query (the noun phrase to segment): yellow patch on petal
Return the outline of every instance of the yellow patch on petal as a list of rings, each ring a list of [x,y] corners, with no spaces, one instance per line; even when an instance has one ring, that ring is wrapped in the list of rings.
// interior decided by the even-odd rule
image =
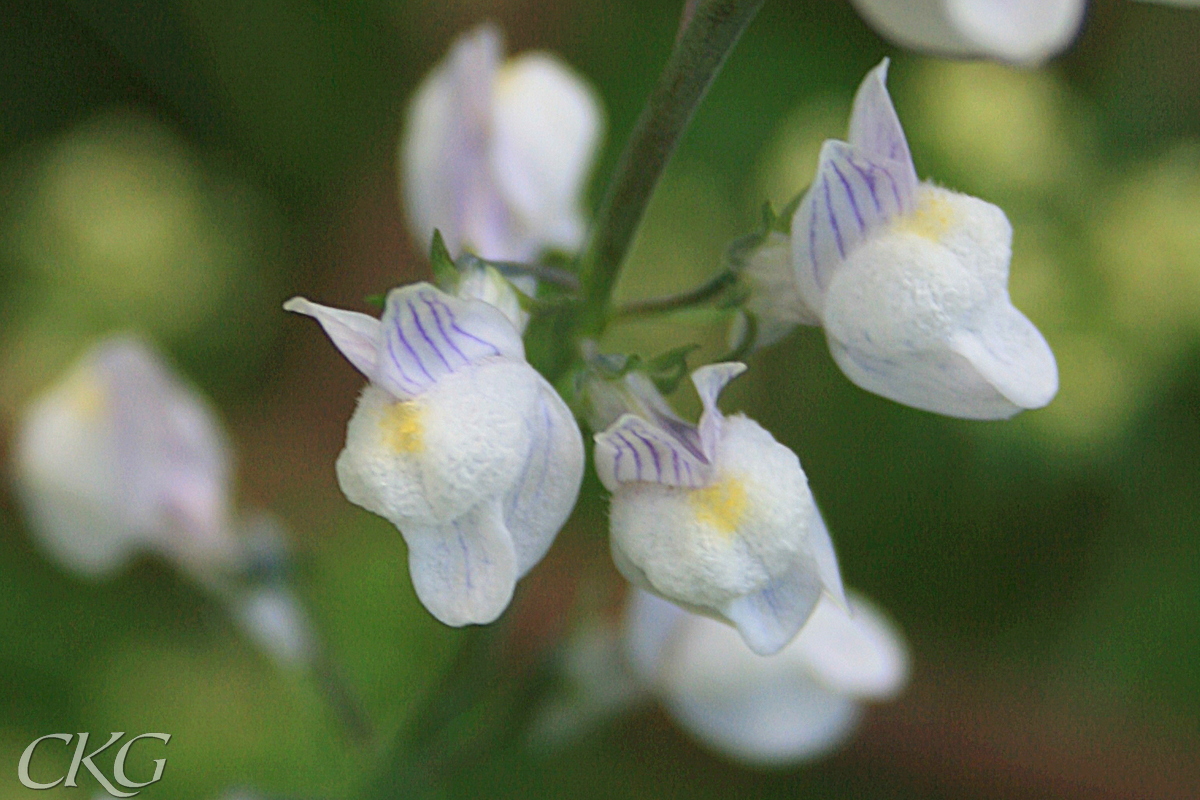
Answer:
[[[958,222],[958,213],[944,197],[929,191],[921,191],[918,206],[914,213],[901,217],[895,222],[894,229],[910,233],[937,242]]]
[[[422,410],[415,401],[401,401],[393,404],[385,410],[379,423],[385,442],[395,453],[402,454],[420,452],[424,446],[423,437]]]
[[[739,479],[730,478],[708,487],[693,490],[689,496],[697,520],[712,526],[722,533],[731,534],[738,529],[748,505],[747,494],[743,484]]]

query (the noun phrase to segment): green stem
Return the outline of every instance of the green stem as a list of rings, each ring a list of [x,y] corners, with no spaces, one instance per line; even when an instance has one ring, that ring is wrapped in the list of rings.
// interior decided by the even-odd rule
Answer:
[[[737,40],[763,4],[764,0],[699,0],[684,9],[690,14],[669,60],[634,129],[601,204],[590,239],[579,261],[582,307],[571,341],[582,335],[596,338],[608,323],[610,301],[622,265],[659,180],[689,122]]]
[[[633,301],[618,307],[613,313],[612,318],[618,320],[642,317],[696,306],[717,296],[736,281],[736,274],[727,270],[719,273],[708,281],[693,289],[679,294]]]

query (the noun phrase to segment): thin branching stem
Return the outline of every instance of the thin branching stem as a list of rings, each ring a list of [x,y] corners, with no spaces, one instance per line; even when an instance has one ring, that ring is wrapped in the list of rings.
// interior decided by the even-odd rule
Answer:
[[[717,297],[737,279],[731,271],[726,270],[719,273],[708,281],[688,291],[677,294],[634,301],[621,305],[615,309],[612,316],[613,320],[625,320],[694,307]]]
[[[600,206],[592,233],[579,261],[582,308],[576,324],[576,336],[598,337],[609,321],[611,298],[620,270],[655,189],[677,145],[699,105],[733,47],[765,0],[699,0],[684,7],[689,17],[657,85],[636,124]]]

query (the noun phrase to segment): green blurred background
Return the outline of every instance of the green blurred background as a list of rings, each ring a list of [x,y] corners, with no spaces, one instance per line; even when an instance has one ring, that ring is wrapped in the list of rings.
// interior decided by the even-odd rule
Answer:
[[[962,422],[911,410],[856,390],[834,367],[819,330],[803,330],[752,359],[752,372],[727,393],[726,408],[747,410],[800,455],[834,536],[846,581],[887,607],[911,639],[914,683],[898,702],[872,710],[854,743],[824,763],[754,774],[699,749],[652,708],[607,724],[561,753],[535,757],[514,747],[456,770],[447,797],[1198,798],[1200,793],[1200,314],[1200,13],[1119,0],[1095,1],[1074,50],[1039,72],[928,59],[888,47],[840,0],[770,0],[719,78],[661,186],[620,288],[626,298],[684,288],[712,274],[729,239],[753,228],[762,200],[785,201],[809,181],[821,139],[841,135],[856,82],[885,54],[894,58],[890,81],[921,175],[1002,205],[1015,227],[1012,298],[1044,332],[1060,361],[1061,391],[1051,407],[1001,423]],[[462,634],[438,625],[415,601],[397,531],[341,498],[332,469],[361,379],[312,326],[279,309],[293,293],[364,311],[363,297],[428,274],[397,200],[395,151],[406,98],[456,35],[486,18],[502,24],[511,50],[553,49],[594,82],[607,108],[609,137],[596,175],[605,176],[671,45],[680,3],[655,0],[413,0],[20,1],[0,3],[0,453],[6,465],[17,413],[101,332],[134,328],[151,335],[220,408],[237,449],[241,505],[271,508],[292,526],[302,594],[383,734],[395,732],[451,658]],[[55,731],[170,731],[166,777],[141,796],[203,800],[236,785],[302,798],[351,796],[367,782],[376,759],[345,741],[309,681],[278,672],[201,593],[164,563],[147,558],[115,580],[92,585],[60,570],[33,547],[3,469],[0,514],[0,799],[90,797],[91,788],[33,793],[15,780],[18,755],[33,738]],[[589,479],[577,514],[519,593],[514,625],[532,653],[553,643],[578,578],[612,587],[598,484]],[[613,331],[609,345],[652,353],[689,340],[720,351],[725,327],[700,314]]]

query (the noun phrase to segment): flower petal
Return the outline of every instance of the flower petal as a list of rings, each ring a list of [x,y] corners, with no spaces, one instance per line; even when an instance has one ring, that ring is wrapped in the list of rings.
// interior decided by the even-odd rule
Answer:
[[[441,378],[487,358],[502,358],[524,361],[524,348],[520,335],[501,311],[484,302],[447,295],[428,283],[417,283],[392,290],[388,295],[381,324],[382,334],[376,373],[373,379],[398,398],[408,398],[421,394]]]
[[[422,84],[411,102],[401,146],[402,181],[407,209],[418,244],[422,247],[429,245],[435,228],[440,230],[452,254],[469,248],[485,258],[523,260],[532,254],[512,245],[512,218],[495,183],[490,166],[493,85],[502,53],[500,34],[493,25],[483,25],[458,39],[444,60]]]
[[[511,535],[504,523],[501,504],[499,499],[483,503],[462,517],[442,526],[406,525],[401,531],[409,548],[409,565],[414,588],[423,605],[440,621],[455,628],[470,624],[487,624],[498,618],[511,601],[517,578],[517,560]]]
[[[811,681],[798,677],[787,679],[778,678],[746,685],[741,692],[724,694],[673,694],[664,701],[681,726],[713,749],[743,763],[761,766],[791,764],[818,757],[831,751],[850,735],[861,716],[861,709],[851,698],[830,692]]]
[[[816,509],[808,534],[808,544],[823,588],[830,598],[843,608],[849,609],[831,536],[820,512]]]
[[[582,479],[584,462],[584,449],[581,433],[570,410],[550,384],[539,378],[541,384],[533,417],[526,422],[531,443],[529,454],[516,484],[507,496],[505,506],[505,523],[512,534],[517,560],[517,575],[523,575],[542,558],[573,509]]]
[[[722,362],[701,367],[693,372],[691,378],[702,403],[703,410],[699,424],[699,433],[701,445],[705,456],[710,462],[715,459],[715,449],[720,440],[723,417],[717,405],[717,399],[727,384],[746,370],[746,364],[739,362]]]
[[[365,314],[315,304],[302,297],[293,297],[282,306],[285,310],[307,315],[318,321],[335,346],[357,370],[370,379],[375,373],[381,336],[380,320]]]
[[[886,58],[865,77],[855,96],[849,127],[848,144],[871,161],[895,164],[893,176],[899,185],[901,196],[910,196],[916,192],[918,180],[906,137],[886,87],[886,79],[889,62]]]
[[[1068,46],[1078,30],[1085,8],[1085,0],[851,0],[861,14],[887,38],[901,45],[949,56],[985,56],[1022,64],[1038,64]]]
[[[1054,398],[1058,388],[1057,364],[1050,347],[1033,323],[1008,302],[1000,302],[983,317],[978,330],[962,332],[952,339],[951,348],[967,360],[984,380],[1014,407],[1009,416],[1021,410],[1044,407]]]
[[[834,272],[863,240],[899,216],[916,209],[916,185],[910,179],[913,164],[871,158],[844,142],[829,139],[822,145],[816,177],[792,219],[793,262],[802,297],[810,308],[819,311],[823,308],[823,297]]]
[[[818,681],[831,691],[859,698],[883,699],[895,694],[906,681],[908,673],[908,656],[902,638],[893,624],[871,604],[859,595],[852,593],[850,597],[851,614],[826,599],[822,600],[788,651],[788,657],[802,659]]]
[[[603,116],[598,99],[589,85],[558,59],[546,53],[528,53],[509,60],[497,73],[494,93],[491,168],[509,206],[539,246],[574,250],[580,246],[585,231],[580,198],[603,131]]]
[[[754,653],[765,656],[777,653],[792,639],[810,617],[820,598],[823,587],[816,565],[809,559],[802,559],[798,564],[760,591],[734,600],[724,610],[724,615],[736,626],[744,641]]]
[[[698,487],[704,485],[711,471],[710,464],[678,438],[648,421],[632,414],[625,414],[604,432],[595,435],[595,466],[602,483],[613,493],[622,483],[649,482],[670,486]]]

